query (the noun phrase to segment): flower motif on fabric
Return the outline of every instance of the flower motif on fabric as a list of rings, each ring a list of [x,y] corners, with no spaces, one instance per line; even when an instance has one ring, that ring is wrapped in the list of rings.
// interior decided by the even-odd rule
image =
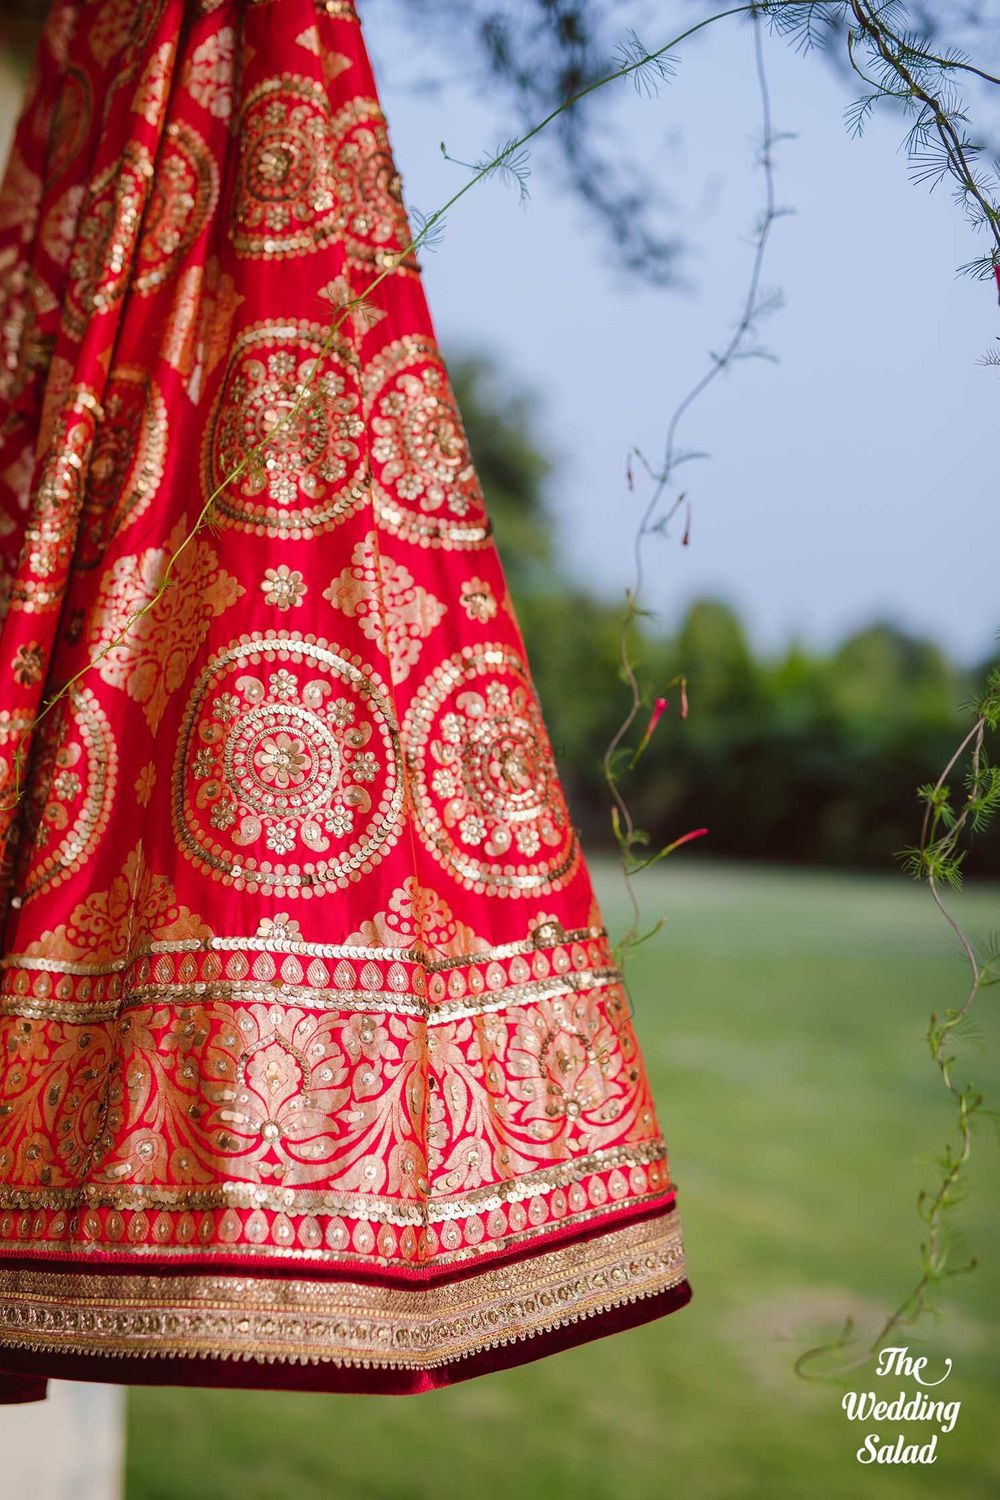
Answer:
[[[235,34],[232,27],[222,26],[195,48],[184,69],[183,84],[193,99],[215,118],[225,120],[231,117],[233,105],[235,45]]]
[[[194,689],[186,713],[175,768],[175,831],[184,853],[215,878],[242,888],[306,896],[346,886],[372,869],[399,838],[403,799],[396,730],[391,704],[379,679],[357,659],[320,639],[270,632],[243,638],[211,659]]]
[[[626,1013],[606,1004],[601,991],[589,990],[577,995],[560,996],[485,1017],[482,1029],[483,1060],[488,1081],[495,1072],[509,1098],[503,1114],[509,1142],[527,1155],[542,1146],[547,1155],[591,1151],[625,1140],[634,1142],[656,1137],[648,1084]]]
[[[89,644],[92,651],[108,646],[96,669],[104,681],[127,692],[130,698],[141,704],[151,730],[157,730],[172,694],[177,690],[208,633],[212,619],[220,615],[245,593],[243,586],[223,568],[211,543],[200,540],[180,552],[173,574],[174,584],[157,597],[166,564],[187,531],[183,517],[164,548],[149,548],[139,554],[120,557],[104,573],[89,622]],[[156,598],[155,602],[132,624],[122,640],[111,646],[123,632],[127,621]]]
[[[307,591],[307,586],[300,571],[291,569],[284,563],[275,568],[267,568],[260,586],[266,603],[284,611],[301,605]]]
[[[178,901],[168,878],[150,870],[141,841],[127,854],[121,869],[106,890],[91,891],[83,902],[73,908],[68,920],[26,946],[27,956],[85,965],[98,970],[117,963],[149,941],[181,941],[210,938],[211,932],[204,922]]]
[[[149,760],[140,770],[135,780],[134,789],[136,800],[141,807],[146,807],[150,802],[157,777],[157,772],[155,762]]]
[[[446,901],[433,889],[420,886],[416,878],[411,876],[392,893],[386,910],[378,913],[345,939],[347,945],[396,949],[408,949],[437,958],[466,956],[488,951],[490,943],[457,919]]]
[[[225,487],[216,497],[215,508],[224,522],[259,535],[303,538],[331,528],[364,501],[366,492],[359,440],[363,432],[358,386],[344,350],[329,350],[309,388],[309,398],[293,417],[289,417],[322,350],[326,332],[322,325],[300,321],[291,323],[267,322],[248,328],[236,340],[210,423],[206,427],[203,457],[205,497],[284,419],[288,419],[260,454],[260,460]]]
[[[468,647],[438,666],[414,697],[403,728],[417,824],[425,843],[464,886],[480,893],[515,896],[560,889],[575,871],[579,861],[578,844],[560,788],[548,740],[525,663],[507,645]]]
[[[365,409],[372,436],[372,464],[375,511],[380,524],[393,533],[418,544],[451,547],[484,545],[489,537],[489,524],[463,424],[436,343],[424,335],[409,335],[386,347],[364,368]]]
[[[404,681],[417,661],[424,641],[445,614],[446,606],[426,589],[417,583],[405,565],[394,561],[381,553],[376,534],[370,533],[354,547],[351,562],[323,593],[323,597],[349,617],[357,619],[361,629],[368,638],[377,642],[389,657],[392,680],[397,684]]]
[[[175,42],[163,42],[149,57],[132,100],[132,109],[151,125],[158,126],[161,120],[163,108],[168,97],[176,46]]]
[[[489,584],[478,577],[464,579],[460,588],[460,600],[467,618],[484,624],[496,616],[498,607],[495,595]]]
[[[94,439],[96,400],[86,388],[74,387],[66,394],[61,407],[54,412],[38,462],[39,477],[31,514],[24,534],[27,549],[15,578],[10,603],[12,609],[38,614],[57,608],[63,598],[79,522],[82,491]]]

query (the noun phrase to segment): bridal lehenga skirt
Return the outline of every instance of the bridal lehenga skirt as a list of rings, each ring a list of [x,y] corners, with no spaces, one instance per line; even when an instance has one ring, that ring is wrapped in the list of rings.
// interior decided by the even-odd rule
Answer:
[[[8,1401],[41,1396],[46,1377],[411,1393],[532,1358],[669,1312],[689,1300],[674,1186],[629,1011],[560,786],[461,422],[432,329],[373,78],[351,0],[54,0],[0,197],[0,739],[5,911],[0,1009],[0,1383]]]

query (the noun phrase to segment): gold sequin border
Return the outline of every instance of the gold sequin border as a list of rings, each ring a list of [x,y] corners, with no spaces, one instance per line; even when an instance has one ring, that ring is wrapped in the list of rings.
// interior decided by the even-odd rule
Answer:
[[[230,1276],[184,1276],[0,1269],[0,1346],[57,1353],[135,1358],[207,1358],[266,1363],[325,1364],[414,1370],[435,1368],[491,1348],[514,1343],[678,1287],[686,1277],[681,1224],[676,1211],[432,1287],[388,1288],[369,1283]]]

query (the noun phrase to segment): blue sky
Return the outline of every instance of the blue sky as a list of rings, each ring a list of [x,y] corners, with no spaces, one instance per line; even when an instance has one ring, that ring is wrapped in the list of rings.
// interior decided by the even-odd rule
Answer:
[[[690,547],[652,539],[647,552],[648,604],[671,623],[693,597],[712,592],[740,608],[756,641],[769,649],[794,636],[824,644],[878,616],[932,636],[963,660],[987,655],[1000,621],[996,584],[997,488],[995,433],[1000,375],[976,363],[1000,332],[995,290],[954,276],[958,265],[984,252],[944,187],[932,194],[908,181],[900,121],[888,115],[853,141],[841,116],[854,91],[816,56],[799,57],[779,40],[768,38],[766,52],[776,129],[796,133],[777,149],[778,199],[795,212],[776,224],[764,281],[782,290],[786,305],[765,324],[765,340],[779,363],[748,362],[720,380],[683,430],[680,445],[713,455],[685,471],[694,511]],[[748,235],[762,200],[763,177],[755,168],[760,112],[749,28],[729,21],[683,53],[677,78],[651,102],[624,86],[606,121],[622,148],[663,183],[690,249],[688,293],[631,284],[616,267],[613,251],[576,201],[560,188],[558,158],[538,150],[526,209],[497,181],[478,186],[454,213],[440,248],[424,256],[426,285],[442,341],[448,350],[481,349],[496,355],[512,381],[537,393],[540,432],[558,460],[551,498],[566,564],[611,595],[627,585],[639,497],[629,493],[623,476],[630,445],[658,454],[672,408],[728,333],[744,295],[751,253]],[[470,161],[507,138],[514,122],[500,94],[463,79],[467,60],[430,35],[419,39],[391,0],[368,0],[362,12],[409,204],[429,212],[460,184],[463,170],[442,160],[439,144]],[[646,47],[656,47],[686,7],[659,5],[665,20],[641,31]],[[621,34],[651,8],[621,0]],[[450,81],[431,95],[417,86],[428,77]]]

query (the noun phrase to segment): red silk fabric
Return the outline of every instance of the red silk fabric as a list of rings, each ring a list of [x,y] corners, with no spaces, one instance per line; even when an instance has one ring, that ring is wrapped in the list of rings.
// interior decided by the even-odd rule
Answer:
[[[0,1026],[0,1399],[34,1399],[46,1375],[404,1392],[429,1388],[662,1314],[690,1297],[668,1159],[622,988],[563,796],[473,464],[423,295],[390,148],[355,10],[348,0],[55,0],[0,198],[0,752],[5,904]],[[336,312],[386,271],[386,275],[327,343]],[[14,768],[17,750],[27,755],[22,797]],[[245,457],[284,418],[257,462]]]

